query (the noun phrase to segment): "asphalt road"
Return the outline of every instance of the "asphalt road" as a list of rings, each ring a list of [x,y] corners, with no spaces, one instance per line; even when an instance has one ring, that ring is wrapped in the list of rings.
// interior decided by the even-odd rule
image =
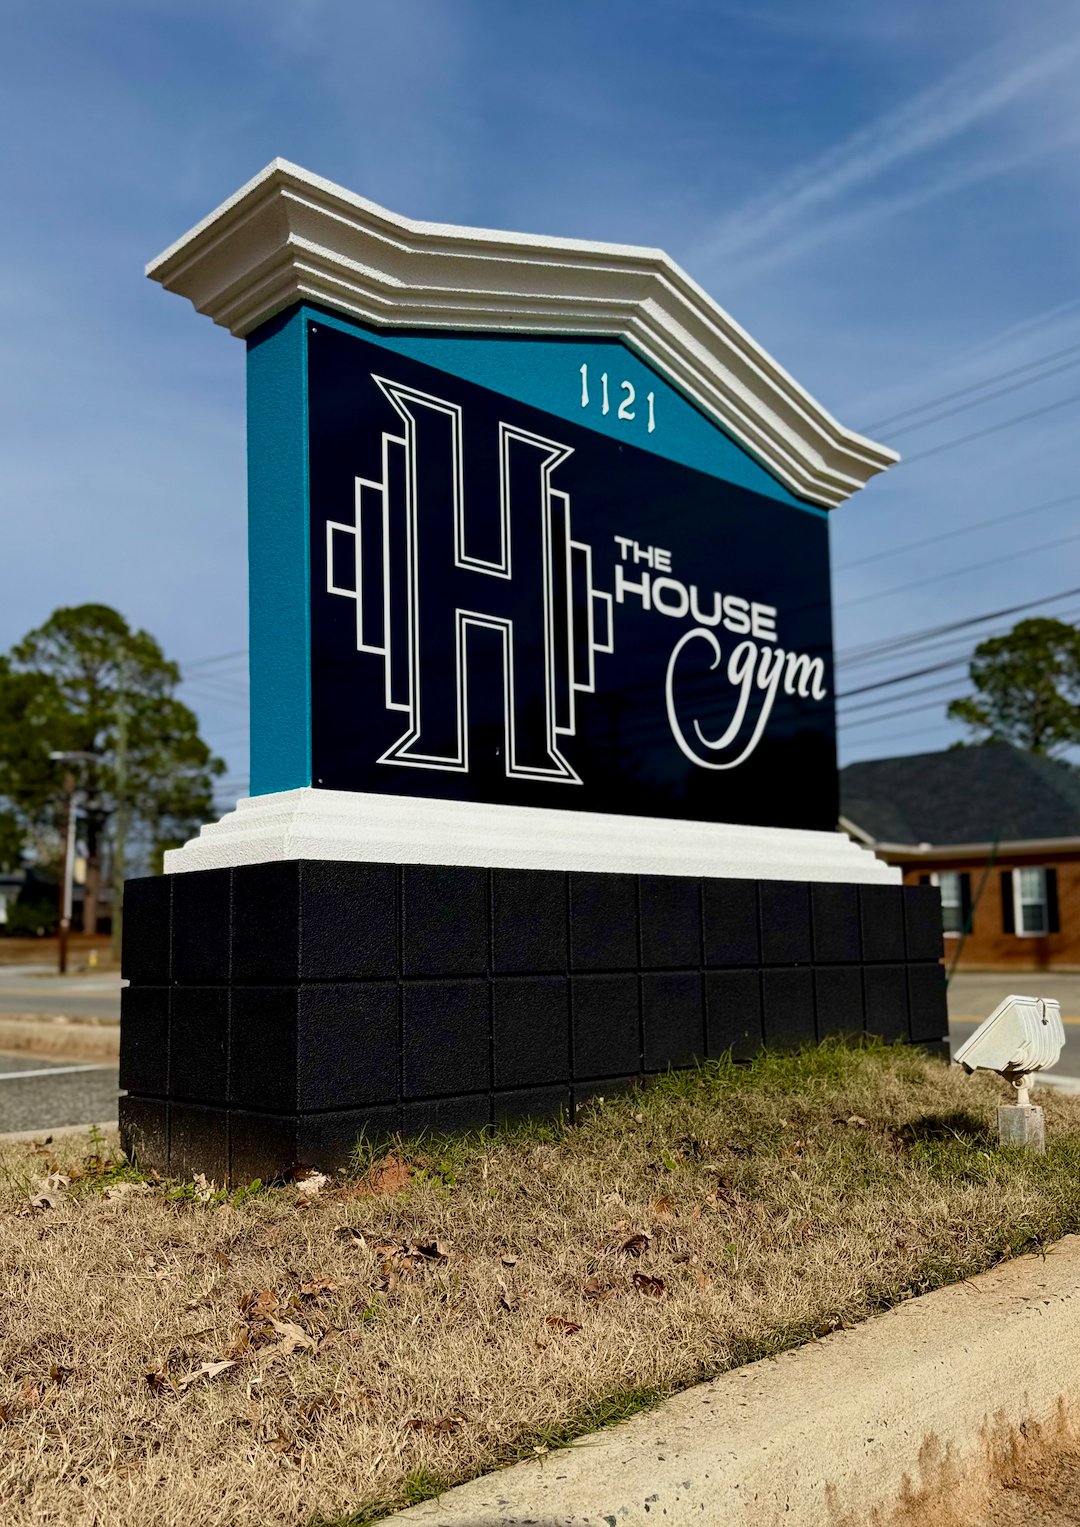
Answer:
[[[61,977],[44,966],[0,967],[0,1014],[21,1014],[79,1018],[92,1017],[118,1019],[120,1012],[120,976],[112,973],[80,973]]]
[[[38,1057],[0,1053],[0,1134],[113,1121],[117,1115],[118,1071],[114,1065],[49,1061]]]

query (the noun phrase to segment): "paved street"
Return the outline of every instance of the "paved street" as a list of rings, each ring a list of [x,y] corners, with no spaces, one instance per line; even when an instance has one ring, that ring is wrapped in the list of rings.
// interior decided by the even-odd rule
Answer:
[[[16,1014],[49,1016],[118,1018],[120,1011],[120,976],[115,973],[81,973],[60,977],[51,968],[39,966],[0,967],[0,1014]]]
[[[37,1129],[45,1130],[66,1125],[110,1122],[117,1117],[118,1072],[113,1064],[64,1063],[31,1056],[0,1053],[0,1134]]]

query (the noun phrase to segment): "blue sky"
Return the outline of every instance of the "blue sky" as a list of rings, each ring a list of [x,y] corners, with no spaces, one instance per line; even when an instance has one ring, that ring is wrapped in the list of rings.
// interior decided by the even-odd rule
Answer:
[[[93,5],[5,0],[0,119],[5,231],[0,246],[1,649],[64,603],[104,600],[152,631],[184,666],[246,647],[243,345],[141,276],[143,265],[277,154],[415,217],[655,245],[667,250],[842,421],[896,445],[909,460],[833,515],[837,646],[841,657],[870,642],[1080,586],[1077,466],[1080,380],[1080,94],[1080,13],[1062,3],[805,0],[622,0],[390,0],[96,0]],[[843,759],[941,747],[957,735],[925,688],[906,705],[901,687],[876,708],[843,707]],[[193,667],[185,694],[229,768],[222,802],[244,792],[247,770],[243,659]],[[923,664],[900,654],[878,663],[841,665],[840,691]],[[904,552],[893,549],[1031,507],[1033,513]],[[1080,598],[1052,607],[1073,616]]]

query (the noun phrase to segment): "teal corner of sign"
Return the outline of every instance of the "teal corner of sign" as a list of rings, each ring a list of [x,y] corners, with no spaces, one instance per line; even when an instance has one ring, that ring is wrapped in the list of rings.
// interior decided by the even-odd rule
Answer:
[[[311,785],[310,558],[307,419],[307,345],[303,310],[295,309],[262,325],[248,340],[247,373],[249,618],[251,759],[250,790],[253,796]]]

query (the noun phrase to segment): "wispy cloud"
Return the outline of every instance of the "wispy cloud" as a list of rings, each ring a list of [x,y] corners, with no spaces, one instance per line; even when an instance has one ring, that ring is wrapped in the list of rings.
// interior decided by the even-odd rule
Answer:
[[[774,264],[826,239],[850,232],[854,215],[861,226],[940,192],[933,187],[880,198],[860,216],[849,209],[854,198],[896,175],[912,162],[932,154],[939,165],[941,155],[969,132],[989,125],[995,118],[1080,61],[1079,31],[1052,41],[1019,59],[999,48],[987,50],[860,129],[772,187],[766,194],[736,209],[697,244],[695,263],[722,264],[729,273],[733,266],[755,264],[764,256]],[[994,173],[994,164],[983,156],[934,180],[950,191]],[[1004,153],[1000,163],[1007,168],[1013,155]]]

